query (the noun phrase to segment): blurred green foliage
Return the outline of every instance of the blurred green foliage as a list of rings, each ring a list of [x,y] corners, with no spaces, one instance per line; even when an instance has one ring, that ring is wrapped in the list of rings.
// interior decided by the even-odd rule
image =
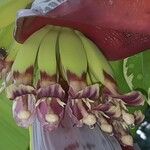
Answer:
[[[7,99],[3,93],[0,97],[0,150],[27,150],[29,145],[29,138],[28,131],[27,129],[23,129],[17,126],[14,120],[13,121],[12,112],[12,102]]]

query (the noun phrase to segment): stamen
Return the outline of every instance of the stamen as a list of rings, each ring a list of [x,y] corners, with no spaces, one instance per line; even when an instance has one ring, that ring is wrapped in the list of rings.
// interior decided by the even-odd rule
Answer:
[[[91,105],[89,101],[87,100],[89,99],[83,99],[85,98],[82,99],[83,101],[90,110],[91,110]]]
[[[111,106],[108,112],[113,113],[114,113],[113,117],[118,118],[121,116],[121,110],[119,102],[118,104],[117,102],[116,106]]]
[[[57,101],[60,106],[64,107],[66,104],[60,100],[61,99],[56,98]]]
[[[96,122],[96,118],[93,114],[89,114],[86,110],[83,105],[82,100],[78,100],[77,103],[78,107],[80,110],[83,117],[82,122],[87,125],[89,126],[93,126]]]

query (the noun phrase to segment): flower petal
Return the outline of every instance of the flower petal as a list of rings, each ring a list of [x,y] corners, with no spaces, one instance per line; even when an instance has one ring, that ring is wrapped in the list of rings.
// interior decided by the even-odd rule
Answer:
[[[45,87],[40,87],[37,91],[37,98],[38,100],[36,104],[37,114],[39,120],[41,124],[44,128],[46,130],[52,131],[52,130],[56,129],[59,125],[63,117],[64,113],[64,107],[65,103],[60,100],[64,100],[65,94],[65,92],[59,84],[53,84]]]
[[[107,88],[104,88],[103,91],[103,96],[102,94],[103,99],[108,100],[109,100],[110,97],[114,99],[118,99],[119,101],[119,99],[126,103],[126,105],[131,106],[140,106],[144,105],[145,99],[142,93],[138,91],[133,91],[129,93],[125,94],[120,94],[118,91],[117,95],[112,94]]]
[[[88,86],[81,90],[75,93],[72,87],[70,87],[68,92],[69,96],[69,99],[79,99],[86,98],[94,100],[94,99],[98,99],[99,97],[99,85],[97,84],[92,85]]]
[[[35,94],[35,89],[33,87],[26,85],[21,84],[19,85],[11,84],[11,85],[7,87],[7,96],[8,98],[13,100],[14,99],[20,96],[27,95],[27,94],[31,94],[35,95],[36,93]]]
[[[51,98],[51,100],[48,99],[48,98],[44,98],[39,100],[38,101],[36,105],[37,111],[37,115],[40,122],[43,127],[47,130],[51,131],[55,129],[59,126],[61,120],[62,120],[64,113],[64,107],[63,107],[58,103],[57,98]],[[50,115],[54,115],[50,117],[54,117],[53,116],[58,120],[50,123],[46,118],[47,113],[48,114],[50,113]],[[51,110],[51,114],[49,111],[49,110]],[[56,118],[57,117],[59,118]]]
[[[17,124],[22,127],[27,128],[34,122],[35,116],[35,104],[36,100],[34,96],[35,95],[26,95],[18,97],[13,101],[13,116],[16,121]],[[30,115],[26,117],[28,118],[22,118],[22,120],[19,116],[20,113],[22,112],[26,111],[24,112],[28,111],[29,114],[26,115]],[[25,115],[27,114],[23,114],[21,115]]]
[[[66,110],[70,117],[76,126],[77,125],[79,127],[80,127],[84,124],[81,122],[81,120],[83,117],[81,113],[81,111],[78,107],[76,103],[74,103],[74,100],[69,100],[67,106],[66,105]]]
[[[150,4],[149,0],[134,0],[130,1],[110,0],[100,0],[102,1],[97,0],[93,1],[94,0],[89,0],[83,1],[85,0],[76,1],[72,0],[68,0],[64,3],[58,7],[53,10],[52,7],[45,7],[50,10],[45,15],[45,11],[47,12],[47,10],[34,10],[37,6],[35,4],[31,10],[25,10],[20,11],[17,22],[17,28],[16,37],[18,41],[23,41],[31,34],[46,24],[50,24],[71,27],[75,29],[79,30],[96,43],[103,52],[107,58],[112,59],[118,59],[127,57],[139,52],[150,48],[150,33],[149,29],[150,23],[150,14],[149,12],[150,8]],[[22,28],[19,27],[22,26]]]
[[[40,124],[37,119],[33,126],[33,150],[51,150],[49,149],[56,150],[74,150],[78,149],[80,150],[89,149],[98,150],[100,147],[101,149],[102,150],[115,150],[113,149],[121,150],[121,148],[119,144],[114,137],[110,137],[102,133],[97,126],[92,130],[85,126],[84,126],[81,128],[74,127],[68,116],[69,115],[67,115],[64,120],[63,125],[64,126],[60,127],[56,130],[51,132],[52,133],[46,132],[45,132]]]
[[[37,92],[37,98],[39,99],[45,97],[53,97],[57,98],[62,99],[65,97],[65,93],[61,86],[58,84],[54,84],[43,88],[39,88]]]
[[[124,101],[127,105],[132,106],[138,106],[142,105],[140,106],[144,105],[144,97],[142,93],[137,91],[133,91],[124,95],[121,95],[114,98],[118,98]]]

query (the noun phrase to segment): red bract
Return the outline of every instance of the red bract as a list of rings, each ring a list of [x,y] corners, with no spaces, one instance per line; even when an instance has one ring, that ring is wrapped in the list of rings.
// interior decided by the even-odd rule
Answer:
[[[59,6],[46,14],[44,14],[38,11],[33,10],[33,8],[30,10],[24,10],[20,11],[18,20],[17,21],[16,39],[21,42],[25,40],[34,32],[45,25],[45,24],[49,24],[63,26],[71,27],[75,29],[79,30],[96,43],[108,59],[113,60],[124,58],[130,56],[146,49],[150,48],[150,28],[149,30],[150,22],[150,1],[148,0],[88,0],[68,0],[68,1]]]

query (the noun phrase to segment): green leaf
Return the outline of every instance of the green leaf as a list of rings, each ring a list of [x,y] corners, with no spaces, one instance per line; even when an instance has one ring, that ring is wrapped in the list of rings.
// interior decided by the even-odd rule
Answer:
[[[110,63],[112,67],[115,79],[117,83],[119,89],[123,92],[125,92],[125,93],[130,91],[130,89],[124,77],[123,70],[123,60],[119,60],[121,61],[111,61]]]
[[[0,149],[3,150],[27,150],[27,149],[29,145],[29,138],[28,131],[27,129],[23,129],[17,126],[15,122],[12,117],[11,104],[12,106],[11,102],[6,99],[4,95],[1,95],[0,98],[0,142]]]
[[[111,65],[113,69],[113,71],[115,76],[115,78],[118,85],[118,87],[121,90],[121,92],[127,93],[127,92],[130,92],[132,90],[138,89],[139,90],[140,89],[141,91],[146,90],[143,88],[144,87],[144,83],[139,84],[138,82],[139,82],[138,80],[137,81],[135,80],[135,82],[134,82],[134,88],[131,88],[131,83],[130,82],[131,82],[131,79],[130,79],[131,77],[130,76],[133,76],[134,73],[137,72],[137,68],[140,70],[142,70],[142,69],[140,69],[140,66],[138,65],[137,68],[136,67],[132,68],[133,67],[133,63],[135,65],[135,63],[137,61],[138,64],[138,61],[140,61],[140,60],[137,60],[137,57],[142,54],[141,53],[140,54],[134,55],[134,56],[127,58],[123,60],[120,60],[120,61],[112,61],[112,62],[110,62]],[[145,112],[145,110],[147,109],[147,104],[145,104],[144,106],[132,107],[129,108],[131,113],[132,112],[136,110],[140,109],[142,112]],[[143,58],[144,60],[143,61],[145,61],[145,63],[147,62],[148,63],[149,63],[148,60],[146,58]],[[127,71],[127,68],[125,68],[125,65],[127,65],[127,63],[128,63],[128,65],[130,65],[128,66],[129,67],[128,71]],[[129,77],[127,78],[127,76],[124,74],[127,72],[129,73]],[[147,78],[148,78],[148,76],[149,76],[150,79],[150,71],[149,71],[149,75],[147,75]],[[150,51],[148,53],[149,53],[149,56],[150,56]],[[149,82],[149,87],[150,87],[150,82]],[[145,75],[143,74],[145,79]],[[132,70],[129,69],[132,68]],[[147,95],[147,92],[146,92],[146,95]],[[128,71],[130,71],[130,73]],[[137,86],[138,84],[139,86]],[[143,85],[142,87],[141,85]],[[130,63],[129,63],[130,60]],[[149,58],[150,59],[150,57]],[[126,63],[126,62],[128,62]],[[145,52],[144,52],[145,53]],[[146,55],[146,54],[145,54]],[[130,67],[129,66],[130,66]],[[131,66],[132,66],[132,67]],[[141,66],[142,67],[142,66]],[[126,70],[125,70],[126,69]],[[149,69],[150,70],[150,69]],[[144,93],[145,94],[145,93]]]
[[[126,58],[123,63],[123,70],[124,76],[128,85],[129,86],[131,90],[136,89],[143,90],[147,93],[148,93],[150,86],[150,69],[149,65],[150,57],[150,50],[143,52],[135,55],[131,57]]]
[[[150,50],[148,51],[146,51],[138,54],[131,57],[126,58],[124,61],[123,67],[124,71],[124,75],[127,82],[130,88],[130,89],[141,88],[147,91],[150,86],[150,69],[149,65],[150,55]]]

